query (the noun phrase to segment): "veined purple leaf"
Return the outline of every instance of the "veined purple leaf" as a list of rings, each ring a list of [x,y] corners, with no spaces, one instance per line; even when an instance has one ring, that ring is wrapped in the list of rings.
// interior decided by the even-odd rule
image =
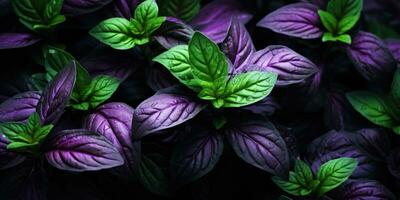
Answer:
[[[89,171],[106,169],[123,165],[124,161],[117,148],[103,136],[83,129],[76,129],[74,130],[65,130],[56,134],[54,138],[50,141],[45,153],[47,159],[50,164],[59,169],[63,170],[80,172],[83,171]]]
[[[136,71],[135,60],[132,55],[122,52],[115,52],[108,48],[98,48],[92,52],[82,59],[80,63],[88,70],[92,76],[105,75],[112,76],[118,78],[122,82],[133,73]]]
[[[197,115],[201,110],[205,108],[205,105],[199,102],[194,101],[188,97],[180,94],[169,93],[163,93],[159,94],[156,94],[146,100],[139,105],[135,110],[133,118],[133,138],[141,138],[154,132],[172,127],[183,123],[191,119]]]
[[[248,106],[242,107],[242,109],[248,110],[253,112],[254,113],[268,116],[273,114],[276,110],[280,108],[279,104],[278,103],[273,97],[269,96],[257,102]]]
[[[101,8],[111,2],[113,0],[64,0],[63,2],[62,13],[73,16],[92,12],[96,10]]]
[[[199,13],[190,23],[194,28],[194,29],[198,30],[217,43],[221,43],[226,37],[231,19],[232,17],[236,17],[240,21],[245,24],[250,21],[253,16],[249,13],[243,10],[240,5],[236,3],[231,1],[222,0],[218,0],[210,3],[206,5],[201,9]]]
[[[327,95],[326,101],[325,103],[324,118],[326,125],[327,125],[331,128],[337,130],[342,130],[346,128],[351,125],[351,120],[355,118],[354,115],[354,110],[351,105],[346,98],[344,92],[337,90],[331,90]]]
[[[40,92],[30,91],[18,94],[8,99],[0,105],[0,122],[4,122],[13,121],[18,122],[27,120],[30,115],[34,112],[36,111],[36,107],[39,101],[40,97]]]
[[[311,143],[308,148],[308,160],[312,165],[313,172],[317,172],[321,165],[326,162],[330,160],[342,157],[348,157],[352,158],[357,159],[358,163],[357,169],[353,173],[351,177],[354,178],[364,178],[373,177],[377,176],[377,163],[365,155],[357,149],[345,135],[351,133],[340,132],[334,131],[330,131],[324,135],[320,136]]]
[[[154,65],[147,67],[145,70],[146,81],[148,85],[152,90],[156,92],[156,91],[174,86],[178,83],[173,77],[167,69],[159,65]]]
[[[362,180],[358,180],[352,181],[344,185],[339,199],[352,200],[395,200],[396,198],[385,186],[378,182],[373,180],[366,180],[360,179]]]
[[[304,57],[290,49],[284,46],[278,45],[272,45],[254,53],[249,62],[251,63],[250,68],[246,67],[242,69],[251,71],[254,64],[258,68],[252,70],[257,70],[273,72],[278,74],[278,79],[276,85],[280,86],[284,86],[301,82],[319,71],[318,67],[312,62],[308,59]]]
[[[75,84],[76,76],[76,65],[74,61],[66,65],[63,70],[59,72],[56,76],[50,83],[43,92],[38,105],[37,110],[41,119],[43,125],[44,124],[55,123],[61,116],[64,111],[65,107],[66,107]]]
[[[280,8],[264,17],[260,22],[258,22],[257,26],[271,29],[272,31],[290,36],[297,37],[305,39],[315,39],[321,37],[323,33],[321,26],[320,18],[317,11],[318,7],[310,3],[299,2],[301,3],[291,4]]]
[[[203,176],[212,170],[215,166],[219,160],[222,154],[224,145],[223,140],[223,136],[213,133],[208,132],[204,132],[197,135],[188,140],[184,141],[176,146],[172,155],[170,163],[171,175],[174,181],[179,184],[183,184],[188,183],[197,179]]]
[[[0,170],[7,169],[15,166],[21,163],[25,160],[25,156],[12,152],[11,152],[7,150],[7,146],[9,143],[9,141],[5,137],[4,135],[0,133]]]
[[[398,39],[390,39],[385,41],[389,49],[394,57],[397,61],[399,64],[400,62],[400,40]]]
[[[133,14],[137,5],[138,5],[139,1],[140,0],[114,0],[112,6],[114,15],[118,17],[123,17],[129,19],[133,18]]]
[[[164,48],[169,49],[175,46],[179,45],[188,44],[194,32],[194,30],[190,26],[179,20],[175,18],[171,17],[167,17],[167,18],[159,32],[159,34],[154,36],[154,37]]]
[[[132,175],[134,171],[137,167],[139,163],[140,157],[140,144],[132,142],[132,134],[131,130],[133,113],[134,113],[134,109],[127,105],[123,103],[114,102],[112,103],[108,103],[101,106],[96,110],[96,112],[90,115],[86,118],[84,127],[88,130],[102,135],[111,142],[116,149],[123,155],[125,162],[124,169],[121,169],[121,171],[127,170]],[[124,172],[124,176],[128,175]]]
[[[3,33],[1,34],[0,35],[0,49],[9,49],[26,47],[34,44],[41,40],[37,37],[33,35],[26,33]]]
[[[370,33],[364,32],[359,32],[352,36],[352,43],[347,48],[347,53],[350,59],[353,63],[361,75],[366,79],[370,81],[373,80],[386,80],[391,79],[393,74],[396,67],[396,61],[384,42],[376,36]]]
[[[248,63],[251,56],[256,50],[253,43],[251,38],[244,25],[244,24],[239,21],[234,17],[231,22],[230,28],[229,28],[227,37],[225,39],[222,44],[223,48],[223,52],[225,53],[232,63],[235,71],[240,71],[240,67],[241,68]]]
[[[226,135],[229,142],[238,156],[248,163],[256,167],[278,176],[287,178],[289,170],[289,154],[285,142],[275,127],[270,122],[259,120],[253,120],[251,121],[247,121],[231,125],[226,130]]]

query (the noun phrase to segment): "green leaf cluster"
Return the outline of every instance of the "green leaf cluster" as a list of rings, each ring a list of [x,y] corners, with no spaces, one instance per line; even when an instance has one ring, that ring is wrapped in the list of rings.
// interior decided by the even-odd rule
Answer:
[[[167,18],[158,16],[158,6],[154,0],[146,0],[137,6],[134,13],[134,18],[128,20],[124,18],[111,18],[103,21],[92,29],[90,30],[90,34],[97,39],[115,49],[123,50],[132,48],[137,45],[141,45],[145,44],[149,42],[151,34],[159,28],[166,19]]]
[[[319,15],[322,23],[325,28],[328,31],[324,33],[322,39],[323,42],[331,41],[336,42],[334,41],[339,41],[347,44],[351,44],[352,40],[350,35],[346,33],[355,26],[358,21],[360,17],[363,5],[363,0],[329,0],[327,7],[327,11],[322,10],[318,10]]]
[[[319,197],[322,196],[329,191],[337,187],[349,178],[357,166],[357,161],[352,158],[340,158],[331,160],[321,165],[315,178],[310,167],[304,162],[300,160],[296,160],[294,170],[289,173],[289,179],[285,180],[279,177],[275,176],[272,179],[273,182],[283,190],[288,193],[295,196],[309,196],[311,195]]]
[[[36,152],[39,150],[40,146],[48,134],[49,134],[53,127],[53,125],[48,125],[42,126],[40,118],[38,113],[34,112],[28,119],[26,123],[16,122],[7,122],[0,124],[0,133],[10,141],[6,148],[12,151],[25,152]]]
[[[191,40],[188,45],[180,45],[172,48],[154,58],[153,60],[163,65],[182,83],[191,89],[198,93],[198,97],[204,100],[211,101],[215,108],[228,107],[239,107],[248,105],[256,102],[266,97],[272,90],[278,77],[275,73],[255,71],[239,74],[229,78],[228,75],[228,63],[225,56],[214,42],[199,32],[195,32]]]
[[[359,91],[351,92],[346,94],[347,98],[353,107],[353,108],[370,121],[375,124],[381,126],[392,129],[396,134],[400,134],[400,108],[399,104],[400,100],[400,70],[396,70],[392,83],[391,89],[389,94],[379,94],[371,92],[365,91]]]

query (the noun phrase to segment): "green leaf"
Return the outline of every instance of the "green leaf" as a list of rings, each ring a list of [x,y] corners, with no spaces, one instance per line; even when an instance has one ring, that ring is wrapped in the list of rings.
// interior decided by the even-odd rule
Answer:
[[[202,85],[201,81],[199,85],[204,88],[199,92],[198,97],[204,100],[213,100],[218,101],[218,103],[216,102],[215,106],[217,108],[219,108],[224,104],[220,104],[222,100],[223,103],[223,94],[225,93],[225,89],[227,82],[228,77],[224,76],[217,79],[213,82],[213,86],[212,87],[208,87],[208,85]],[[196,82],[196,80],[193,81]],[[220,105],[218,106],[216,106],[216,105]]]
[[[397,69],[394,74],[392,83],[390,93],[392,97],[393,97],[396,102],[400,102],[400,69]]]
[[[18,122],[6,122],[1,124],[0,125],[0,133],[4,135],[6,138],[12,142],[31,142],[31,138],[26,128],[25,124]]]
[[[216,129],[217,130],[218,130],[224,127],[227,122],[227,120],[225,116],[221,115],[219,116],[217,116],[212,118],[212,122],[214,126]]]
[[[143,25],[144,25],[150,20],[158,17],[158,6],[154,0],[145,0],[145,1],[138,5],[136,9],[135,10],[134,17],[137,21]]]
[[[40,31],[53,28],[56,25],[64,21],[65,21],[65,17],[60,14],[61,9],[63,0],[12,0],[11,2],[13,7],[16,14],[24,25],[30,29],[36,31]]]
[[[338,19],[341,19],[349,16],[353,16],[360,15],[363,5],[363,0],[330,0],[328,3],[327,7],[327,11],[332,14]]]
[[[51,124],[44,126],[37,129],[33,134],[33,141],[37,142],[37,143],[41,144],[43,141],[47,136],[50,132],[54,126]]]
[[[360,16],[361,15],[356,15],[354,16],[348,16],[341,19],[338,24],[338,31],[337,33],[338,35],[343,34],[350,30],[350,29],[354,27],[354,26],[357,22]]]
[[[140,183],[148,190],[156,194],[162,195],[164,196],[168,196],[169,192],[168,187],[168,180],[167,176],[164,172],[156,163],[146,156],[143,156],[140,163],[138,173]]]
[[[38,147],[40,144],[36,142],[34,143],[16,142],[12,142],[7,145],[7,149],[11,151],[23,152],[30,151],[34,151],[38,149]]]
[[[35,113],[32,113],[29,117],[27,121],[26,128],[29,133],[31,133],[35,131],[41,127],[41,122],[39,114],[37,112],[33,112]]]
[[[347,44],[351,44],[352,40],[351,41],[351,36],[347,34],[339,35],[340,36],[335,36],[331,33],[330,32],[326,32],[323,34],[322,41],[325,42],[335,42],[339,41]]]
[[[124,50],[133,48],[137,44],[143,44],[149,42],[148,38],[140,38],[132,33],[131,29],[132,25],[127,19],[123,18],[110,18],[99,23],[98,25],[91,29],[89,33],[94,37],[105,44],[110,46],[115,49]]]
[[[37,74],[32,74],[32,75],[29,81],[30,81],[31,87],[34,89],[32,90],[42,91],[46,86],[48,82],[46,78],[46,74],[44,73],[35,73]]]
[[[397,126],[392,128],[393,132],[394,132],[398,135],[400,135],[400,126]]]
[[[224,98],[223,98],[225,102],[223,106],[226,107],[239,107],[248,105],[256,102],[264,98],[269,95],[273,88],[277,79],[277,74],[268,72],[262,72],[252,71],[254,72],[249,72],[237,75],[231,79],[228,83],[224,94]]]
[[[318,172],[317,177],[320,182],[317,193],[318,193],[318,196],[321,196],[327,192],[337,187],[349,178],[353,172],[356,168],[358,163],[356,159],[350,158],[339,158],[337,159],[331,160],[323,164],[320,168]]]
[[[182,83],[188,87],[196,91],[198,91],[198,89],[194,82],[194,78],[191,70],[192,70],[191,64],[189,58],[188,46],[186,45],[178,45],[159,55],[152,60],[161,64],[167,68],[172,74],[175,77]]]
[[[284,180],[281,178],[276,176],[272,177],[272,181],[279,187],[286,192],[292,195],[297,196],[305,196],[309,195],[312,191],[306,188],[305,188],[295,179],[294,174],[292,171],[289,176],[289,181]]]
[[[384,39],[391,38],[400,38],[400,35],[398,31],[397,33],[397,30],[383,23],[376,20],[369,20],[367,21],[366,21],[369,32],[373,33],[374,34],[380,38]]]
[[[73,108],[78,109],[87,109],[88,107],[92,108],[96,108],[99,105],[105,101],[110,98],[117,89],[119,85],[119,80],[116,78],[109,76],[105,75],[101,75],[96,77],[91,81],[90,85],[86,88],[85,89],[76,100],[78,102],[73,102]]]
[[[224,89],[225,84],[220,83],[227,83],[228,71],[228,64],[226,60],[225,56],[220,50],[217,45],[205,36],[199,32],[195,32],[189,44],[189,57],[191,64],[192,72],[194,76],[203,88],[204,89],[212,90],[214,94],[217,94]]]
[[[166,17],[156,17],[158,18],[151,19],[147,22],[144,28],[144,30],[147,36],[148,35],[149,35],[158,29],[163,23],[166,19]]]
[[[320,17],[322,23],[327,30],[331,33],[335,34],[337,29],[338,23],[337,19],[330,13],[322,10],[318,10],[318,14]]]
[[[347,34],[341,34],[343,35],[336,36],[337,41],[339,41],[347,44],[351,44],[352,42],[351,36]]]
[[[304,184],[302,185],[307,185],[313,181],[314,179],[311,168],[303,161],[301,160],[296,160],[294,169],[295,175],[299,183]]]
[[[200,0],[164,0],[160,1],[160,13],[164,16],[170,16],[178,18],[186,22],[188,22],[194,18],[198,13],[200,9]]]
[[[388,98],[383,96],[378,95],[370,92],[362,91],[358,91],[354,92],[348,93],[346,95],[348,100],[349,100],[354,109],[358,111],[362,115],[370,121],[375,124],[389,128],[393,127],[397,125],[395,118],[389,113],[393,112],[388,110],[398,110],[393,107],[395,106],[390,106]]]

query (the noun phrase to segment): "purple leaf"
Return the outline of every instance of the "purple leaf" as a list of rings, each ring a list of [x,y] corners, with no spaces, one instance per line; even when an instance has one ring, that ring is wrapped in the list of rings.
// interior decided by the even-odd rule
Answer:
[[[395,197],[385,186],[378,182],[373,180],[356,180],[350,182],[343,186],[343,188],[339,199],[352,200],[393,200],[397,199]]]
[[[166,21],[163,25],[161,30],[157,32],[160,34],[154,36],[158,43],[164,47],[164,48],[169,49],[175,46],[179,45],[188,44],[194,32],[192,28],[188,25],[176,19],[171,17],[167,17]]]
[[[123,81],[133,73],[136,71],[136,67],[134,63],[136,60],[129,54],[122,52],[116,52],[108,48],[98,48],[82,59],[80,63],[84,66],[92,76],[105,75],[113,76],[117,78],[121,81]]]
[[[366,79],[370,81],[379,79],[380,80],[390,80],[393,74],[396,67],[396,62],[391,53],[384,42],[376,36],[370,33],[364,32],[359,32],[352,36],[352,41],[351,45],[347,47],[347,53],[350,59],[355,66],[359,73]]]
[[[250,68],[244,69],[249,71],[253,70],[257,70],[273,72],[278,74],[278,79],[276,85],[280,86],[284,86],[301,82],[319,71],[318,67],[312,62],[308,59],[304,57],[290,49],[284,46],[277,45],[273,45],[265,48],[265,49],[258,51],[251,57],[250,62],[251,63]],[[257,66],[257,69],[251,69],[255,67],[253,65]]]
[[[399,64],[400,62],[400,40],[398,39],[390,39],[385,41],[389,49],[394,57],[397,61]]]
[[[137,5],[138,5],[139,1],[140,0],[114,0],[112,6],[114,15],[118,17],[123,17],[129,19],[133,18],[133,14]]]
[[[185,122],[191,119],[197,115],[201,110],[205,108],[204,104],[192,100],[188,97],[180,94],[167,93],[157,94],[147,99],[139,105],[135,110],[133,120],[133,138],[141,138],[154,132],[176,126]]]
[[[253,120],[234,124],[230,126],[226,130],[226,135],[229,142],[238,156],[248,163],[252,165],[275,175],[283,177],[287,177],[289,168],[289,154],[285,142],[275,127],[270,122],[259,120]]]
[[[276,110],[280,108],[278,103],[275,99],[270,96],[267,97],[255,103],[248,106],[243,107],[241,108],[247,110],[251,111],[256,114],[266,115],[268,116],[274,114]]]
[[[244,25],[244,24],[239,21],[234,17],[231,22],[230,28],[229,28],[227,37],[225,39],[222,44],[223,48],[223,52],[225,53],[232,63],[235,71],[239,71],[244,65],[248,64],[250,58],[252,54],[256,51],[253,43],[251,38]]]
[[[354,178],[363,178],[374,177],[378,175],[376,172],[377,170],[377,163],[376,163],[357,149],[345,135],[351,133],[331,131],[324,135],[320,136],[311,143],[308,148],[308,160],[312,165],[313,172],[317,172],[321,165],[326,162],[330,160],[342,157],[348,157],[352,158],[357,159],[358,163],[357,169],[353,173],[351,177]]]
[[[123,155],[125,161],[125,165],[119,169],[123,172],[125,170],[132,175],[139,163],[140,158],[140,144],[137,142],[133,143],[132,140],[131,125],[132,127],[132,119],[134,111],[131,107],[123,103],[108,103],[101,106],[96,110],[96,112],[90,115],[86,118],[84,127],[88,130],[102,135],[111,142],[116,149]],[[128,173],[120,173],[126,175]]]
[[[172,179],[180,184],[188,183],[197,179],[205,175],[213,169],[219,160],[222,153],[224,144],[222,135],[217,134],[213,133],[205,132],[197,135],[188,140],[184,141],[176,146],[172,155],[171,160],[171,167],[170,165]]]
[[[83,171],[91,171],[111,168],[123,165],[124,161],[121,155],[113,144],[104,137],[98,134],[82,129],[77,129],[73,130],[65,130],[60,132],[50,141],[45,153],[47,159],[50,164],[59,169],[63,170],[80,172]]]
[[[11,152],[7,150],[7,146],[9,143],[9,142],[5,136],[1,134],[0,135],[0,170],[7,169],[15,166],[21,163],[25,160],[25,156],[12,152]]]
[[[63,2],[62,13],[73,16],[75,15],[79,15],[92,12],[96,10],[101,8],[111,2],[113,0],[64,0]]]
[[[145,75],[146,81],[149,87],[155,92],[160,90],[163,89],[171,87],[177,84],[176,80],[173,77],[167,69],[159,65],[154,65],[147,67],[145,70]]]
[[[352,125],[352,120],[356,119],[355,114],[357,115],[357,113],[354,113],[354,109],[346,98],[345,93],[339,90],[332,90],[327,94],[327,98],[325,102],[325,106],[324,119],[326,124],[331,128],[337,130],[341,130],[347,128]]]
[[[26,33],[3,33],[1,34],[0,35],[0,49],[9,49],[26,47],[34,44],[41,40],[37,37],[33,35]]]
[[[252,15],[242,9],[242,7],[236,3],[231,1],[222,0],[218,0],[210,3],[206,5],[201,9],[199,13],[190,23],[195,29],[200,31],[213,40],[217,43],[221,43],[226,37],[231,19],[234,15],[238,20],[245,24],[252,18]]]
[[[36,107],[39,101],[40,97],[40,92],[30,91],[18,94],[8,99],[0,105],[0,122],[10,122],[8,121],[22,122],[28,119],[28,118],[32,113],[36,111]]]
[[[392,150],[387,158],[388,168],[390,173],[395,177],[400,180],[400,148],[398,147]]]
[[[74,87],[76,76],[76,65],[74,61],[66,65],[63,70],[58,73],[46,88],[43,93],[42,97],[40,99],[37,109],[43,125],[44,124],[55,123],[61,116],[69,100],[71,94]]]
[[[315,39],[321,37],[323,33],[321,26],[320,18],[317,12],[318,7],[312,4],[308,3],[295,3],[282,7],[275,11],[269,14],[260,21],[257,26],[271,29],[272,31],[290,36],[297,37],[305,39]]]

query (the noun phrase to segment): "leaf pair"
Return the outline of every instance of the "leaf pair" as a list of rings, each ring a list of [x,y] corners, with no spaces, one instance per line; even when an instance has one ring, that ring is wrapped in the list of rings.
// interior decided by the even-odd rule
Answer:
[[[199,98],[206,100],[210,100],[216,108],[225,107],[238,107],[248,105],[256,102],[267,96],[271,91],[277,79],[277,75],[269,72],[258,72],[254,71],[240,74],[229,79],[228,74],[228,63],[225,56],[220,50],[216,44],[199,32],[195,32],[191,40],[188,45],[180,45],[172,48],[153,59],[153,60],[162,64],[181,82],[198,93]]]
[[[40,117],[38,113],[34,112],[28,119],[26,123],[16,122],[8,122],[0,124],[0,132],[11,142],[7,145],[7,149],[14,151],[19,151],[32,152],[37,151],[40,146],[46,137],[53,127],[53,125],[46,125],[42,126]]]
[[[65,17],[62,15],[60,13],[63,1],[64,0],[13,0],[11,2],[14,8],[15,12],[19,18],[21,23],[22,23],[31,30],[39,32],[47,31],[53,29],[57,25],[65,21]]]
[[[275,184],[288,193],[297,196],[307,196],[311,194],[317,195],[319,197],[323,195],[329,191],[337,187],[349,178],[357,166],[357,161],[352,158],[340,158],[331,160],[323,164],[320,168],[315,179],[313,175],[311,168],[307,164],[300,160],[296,160],[294,172],[290,172],[288,181],[276,176],[272,178]]]
[[[318,11],[321,21],[324,26],[328,31],[323,34],[322,40],[323,42],[330,41],[338,41],[343,42],[347,44],[351,44],[351,36],[345,33],[349,31],[358,21],[360,17],[363,3],[363,0],[330,0],[327,6],[327,11],[319,10]]]
[[[400,107],[397,105],[400,101],[400,70],[397,70],[394,76],[390,93],[389,95],[385,95],[377,94],[372,92],[364,91],[360,91],[352,92],[347,94],[347,98],[350,102],[355,110],[356,110],[362,115],[366,118],[373,123],[387,128],[391,128],[396,134],[400,134],[400,117],[399,119]]]
[[[158,6],[154,0],[147,0],[137,6],[134,13],[134,18],[128,20],[124,18],[111,18],[103,21],[94,28],[90,30],[90,34],[97,39],[113,48],[121,50],[130,49],[137,45],[142,45],[148,43],[150,40],[150,35],[160,27],[166,18],[158,16]]]

